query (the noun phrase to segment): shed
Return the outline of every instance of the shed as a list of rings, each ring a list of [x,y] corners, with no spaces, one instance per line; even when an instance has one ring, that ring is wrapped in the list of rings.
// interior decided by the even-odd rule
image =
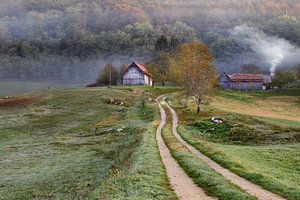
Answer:
[[[145,65],[133,62],[133,63],[128,66],[124,71],[122,75],[123,77],[123,85],[143,85],[152,86],[153,84],[152,76],[149,72]]]

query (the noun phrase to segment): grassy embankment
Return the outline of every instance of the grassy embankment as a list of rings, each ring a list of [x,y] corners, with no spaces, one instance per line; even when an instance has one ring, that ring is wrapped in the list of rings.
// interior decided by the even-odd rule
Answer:
[[[1,170],[0,181],[0,199],[110,199],[114,198],[131,199],[175,199],[175,195],[169,187],[164,169],[160,159],[155,138],[155,129],[158,117],[156,113],[156,108],[153,102],[148,101],[145,108],[141,108],[141,89],[114,88],[108,89],[102,88],[100,89],[69,89],[34,95],[33,102],[27,101],[33,96],[28,96],[26,101],[21,104],[2,104],[0,116],[0,166]],[[122,105],[110,104],[110,98],[125,103]],[[163,93],[163,90],[156,89],[153,94]]]
[[[219,91],[216,96],[212,104],[202,106],[202,112],[200,116],[195,114],[195,105],[191,102],[191,110],[187,111],[183,109],[182,103],[179,97],[175,95],[170,97],[170,101],[173,107],[175,107],[181,120],[181,125],[178,131],[185,140],[203,153],[230,170],[254,182],[271,191],[289,199],[300,199],[300,177],[299,173],[300,159],[300,123],[298,118],[300,110],[299,96],[276,96],[275,92],[261,93],[248,93],[224,91]],[[225,120],[222,125],[213,124],[210,120],[211,117],[220,117]]]

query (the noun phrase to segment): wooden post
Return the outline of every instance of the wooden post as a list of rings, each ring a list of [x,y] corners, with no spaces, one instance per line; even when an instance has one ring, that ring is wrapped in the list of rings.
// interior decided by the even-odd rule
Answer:
[[[109,79],[110,77],[110,88],[112,85],[112,74],[111,70],[112,72],[112,67],[110,65],[110,71],[109,69],[110,72],[109,77],[110,75]]]

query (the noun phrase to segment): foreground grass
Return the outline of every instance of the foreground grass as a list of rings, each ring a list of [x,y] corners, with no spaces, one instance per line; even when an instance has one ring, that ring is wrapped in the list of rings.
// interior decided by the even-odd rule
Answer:
[[[130,196],[148,199],[154,198],[154,194],[161,194],[161,199],[175,197],[167,183],[166,176],[157,151],[153,132],[154,108],[150,106],[142,108],[140,103],[141,89],[128,90],[115,88],[109,89],[103,88],[95,89],[69,89],[40,94],[41,98],[38,102],[24,106],[9,108],[1,108],[0,121],[0,199],[89,199],[106,197],[110,199],[115,196],[113,192],[103,197],[99,191],[107,190],[107,184],[112,177],[122,175],[127,182],[123,185],[126,190],[126,197]],[[137,172],[136,179],[129,175],[135,168],[140,169],[136,171],[145,173],[144,180],[139,182],[135,180],[141,177]],[[150,161],[155,170],[150,172],[143,171],[147,164],[143,161]],[[109,104],[111,98],[125,103],[123,105]],[[139,187],[145,189],[139,191]],[[121,193],[117,189],[115,193]]]
[[[170,126],[166,126],[163,131],[163,137],[167,145],[170,150],[172,155],[184,170],[194,181],[198,186],[206,190],[210,195],[218,198],[224,200],[231,200],[256,199],[256,198],[248,194],[241,189],[229,182],[224,177],[213,170],[208,166],[200,160],[195,157],[192,153],[181,144],[171,132]]]
[[[251,146],[229,145],[214,143],[200,138],[193,134],[182,126],[178,129],[180,134],[186,141],[197,149],[211,158],[215,161],[237,174],[255,183],[260,185],[264,188],[280,195],[286,198],[295,200],[300,198],[300,177],[299,173],[300,159],[300,147],[299,143],[293,144],[270,145],[264,146]]]

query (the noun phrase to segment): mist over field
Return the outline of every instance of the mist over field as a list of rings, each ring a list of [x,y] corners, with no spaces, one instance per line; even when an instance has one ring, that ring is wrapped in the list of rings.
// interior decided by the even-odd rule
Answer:
[[[198,1],[194,0],[184,1],[171,0],[167,1],[151,0],[109,1],[95,0],[91,1],[85,0],[18,0],[14,1],[2,0],[0,4],[0,80],[23,80],[73,82],[84,84],[90,83],[97,79],[98,74],[105,64],[110,63],[117,67],[121,65],[135,61],[146,63],[150,62],[155,51],[155,43],[161,35],[176,38],[180,44],[189,41],[200,40],[209,46],[215,57],[215,62],[218,72],[238,72],[243,64],[256,64],[265,70],[273,70],[275,66],[292,68],[299,64],[299,60],[295,55],[300,45],[300,2],[296,0],[277,1],[273,0],[248,0],[243,1],[233,0],[216,1],[204,0]],[[253,35],[236,33],[237,27],[249,26],[243,31],[247,32],[254,30],[265,38],[274,38],[258,40],[255,44],[251,42]],[[278,52],[269,52],[273,47],[274,42],[269,43],[268,41],[278,39],[275,48]]]

